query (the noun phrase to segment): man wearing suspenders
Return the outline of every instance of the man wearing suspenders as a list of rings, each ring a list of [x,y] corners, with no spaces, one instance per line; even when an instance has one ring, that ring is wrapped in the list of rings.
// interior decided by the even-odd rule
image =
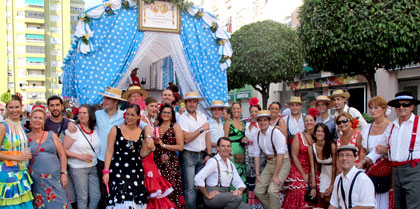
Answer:
[[[388,102],[388,106],[394,107],[399,117],[391,123],[385,131],[384,134],[388,141],[388,154],[393,166],[393,178],[396,209],[409,209],[420,208],[420,200],[419,196],[420,192],[420,167],[418,164],[420,161],[420,136],[418,135],[419,117],[413,114],[414,109],[420,102],[420,101],[414,98],[413,95],[407,92],[400,92],[395,95],[395,99]]]
[[[242,195],[246,187],[238,173],[238,171],[229,159],[231,150],[231,141],[226,137],[220,137],[217,142],[217,148],[218,154],[211,158],[194,178],[195,184],[204,195],[204,203],[209,207],[214,208],[237,209],[250,209],[250,206],[242,201]],[[231,184],[237,189],[229,193],[229,188]]]
[[[331,197],[329,209],[349,209],[353,208],[364,209],[371,209],[375,207],[375,191],[373,183],[370,179],[363,171],[356,168],[355,163],[356,158],[358,149],[354,145],[348,144],[350,145],[345,145],[337,149],[338,156],[338,160],[343,172],[336,177],[334,182],[334,186]]]
[[[281,187],[288,175],[291,167],[285,136],[276,128],[270,125],[270,112],[266,110],[258,111],[257,120],[260,130],[257,136],[257,145],[254,149],[254,162],[256,173],[256,185],[254,191],[255,194],[262,203],[266,209],[276,209],[280,208],[279,193]],[[260,155],[261,151],[265,154],[267,159],[267,163],[262,173],[260,173]]]

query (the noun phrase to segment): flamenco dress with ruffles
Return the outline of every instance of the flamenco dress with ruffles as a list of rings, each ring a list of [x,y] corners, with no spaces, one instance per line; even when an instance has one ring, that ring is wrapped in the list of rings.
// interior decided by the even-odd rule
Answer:
[[[178,209],[183,209],[185,205],[184,195],[183,194],[181,177],[180,168],[180,164],[176,152],[167,149],[157,144],[154,153],[154,160],[162,176],[171,183],[174,190],[168,197],[171,201],[171,202],[175,203]],[[169,145],[176,145],[176,140],[174,128],[174,124],[171,124],[167,131],[163,135],[161,139],[164,144]],[[167,156],[167,160],[163,159]]]
[[[0,209],[29,209],[33,208],[32,202],[33,198],[31,191],[31,184],[33,183],[26,166],[26,162],[20,162],[4,160],[0,160]],[[6,119],[4,123],[6,133],[1,144],[1,152],[4,154],[20,154],[20,153],[28,143],[28,141],[22,126],[19,122],[13,122]]]
[[[285,188],[283,192],[285,196],[283,201],[282,208],[291,208],[295,209],[304,208],[311,208],[307,204],[304,199],[305,193],[308,185],[305,181],[300,171],[299,171],[293,162],[291,166],[290,172],[284,183],[283,187]],[[304,134],[302,132],[297,134],[299,141],[299,148],[298,159],[305,173],[308,174],[310,173],[310,163],[309,159],[308,150],[309,145],[304,142],[302,138]]]
[[[234,126],[231,120],[230,119],[229,137],[228,137],[231,142],[231,147],[233,154],[233,155],[240,154],[244,155],[245,157],[245,147],[241,142],[242,138],[245,137],[245,126],[241,121],[242,130],[240,130]],[[244,183],[245,181],[246,183],[246,165],[245,158],[243,163],[239,162],[235,162],[234,158],[232,161],[234,165],[237,170],[239,175]],[[247,198],[247,193],[243,193],[243,201],[247,203],[248,196]],[[229,190],[233,190],[235,189],[232,185]]]
[[[172,193],[174,190],[171,183],[169,183],[166,179],[161,176],[159,171],[154,161],[153,151],[143,159],[143,165],[145,173],[145,187],[149,193],[148,198],[147,209],[173,209],[177,208],[176,205],[169,200],[168,195]]]
[[[142,145],[141,140],[143,135],[141,135],[139,139],[134,141],[125,139],[119,127],[117,125],[117,133],[114,148],[114,153],[110,164],[109,187],[110,192],[107,196],[107,205],[106,209],[124,209],[128,208],[135,209],[146,209],[147,199],[147,191],[144,185],[145,184],[144,175],[144,171],[140,154],[140,150]]]

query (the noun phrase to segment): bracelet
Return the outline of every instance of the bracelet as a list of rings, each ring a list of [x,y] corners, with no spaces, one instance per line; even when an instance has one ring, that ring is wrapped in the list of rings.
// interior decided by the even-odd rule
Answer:
[[[60,172],[61,175],[67,175],[68,174],[67,171],[62,172],[64,171]]]
[[[109,174],[110,172],[110,170],[108,169],[103,169],[102,172],[104,174]]]
[[[165,148],[166,148],[166,144],[162,144],[162,147]]]
[[[153,138],[149,135],[144,138]]]

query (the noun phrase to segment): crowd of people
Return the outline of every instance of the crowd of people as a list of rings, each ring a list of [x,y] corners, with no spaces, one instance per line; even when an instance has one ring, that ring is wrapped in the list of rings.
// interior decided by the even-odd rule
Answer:
[[[108,86],[103,94],[102,105],[81,104],[71,117],[66,116],[63,98],[52,95],[46,102],[46,106],[34,105],[30,111],[28,128],[22,126],[22,99],[17,95],[2,97],[6,105],[7,114],[0,124],[0,208],[65,208],[94,209],[98,208],[175,209],[194,209],[201,205],[205,208],[225,208],[229,209],[256,208],[274,209],[283,208],[373,208],[386,209],[420,208],[420,199],[416,198],[418,189],[417,182],[420,178],[420,144],[417,132],[420,118],[413,113],[415,108],[420,102],[407,92],[398,92],[393,100],[387,101],[381,96],[374,97],[368,102],[369,114],[374,121],[368,123],[357,109],[345,104],[350,94],[342,90],[336,90],[329,96],[321,95],[311,102],[307,113],[302,112],[303,100],[293,95],[287,103],[290,112],[285,115],[281,115],[281,105],[278,101],[270,104],[268,110],[262,109],[256,98],[251,98],[249,110],[243,110],[240,103],[234,103],[229,107],[219,100],[212,101],[210,106],[200,111],[197,104],[203,100],[197,92],[187,92],[182,99],[174,86],[163,91],[160,99],[149,97],[148,92],[133,84],[126,92]],[[398,116],[394,121],[386,119],[393,106]],[[242,118],[242,111],[249,111],[250,118]],[[336,113],[329,114],[333,107]]]

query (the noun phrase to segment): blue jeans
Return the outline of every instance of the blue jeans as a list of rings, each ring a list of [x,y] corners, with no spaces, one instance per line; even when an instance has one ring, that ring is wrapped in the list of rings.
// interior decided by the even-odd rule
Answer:
[[[70,174],[74,183],[74,187],[76,192],[77,202],[78,209],[97,209],[99,201],[101,196],[99,179],[98,176],[96,166],[85,168],[69,168]]]
[[[182,175],[183,181],[185,201],[186,203],[186,209],[196,209],[197,189],[194,185],[194,178],[195,176],[203,167],[204,166],[202,162],[205,156],[205,152],[193,152],[185,150],[182,152],[180,152],[181,160]]]

